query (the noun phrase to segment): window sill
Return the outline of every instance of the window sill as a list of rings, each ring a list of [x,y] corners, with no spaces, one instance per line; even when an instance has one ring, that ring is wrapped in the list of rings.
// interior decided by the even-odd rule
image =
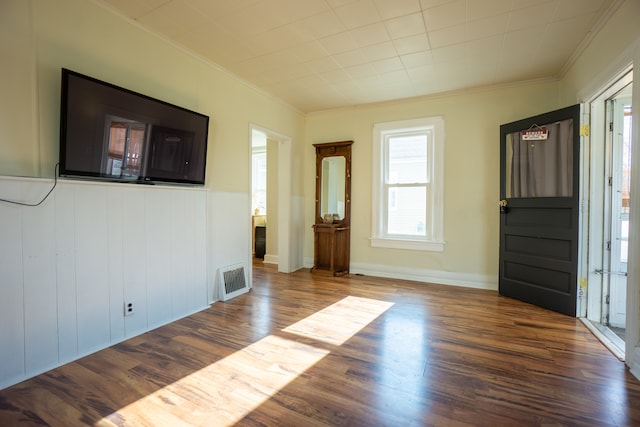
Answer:
[[[419,240],[397,239],[373,237],[369,239],[372,247],[390,248],[423,251],[440,252],[444,251],[445,242],[441,241],[423,241]]]

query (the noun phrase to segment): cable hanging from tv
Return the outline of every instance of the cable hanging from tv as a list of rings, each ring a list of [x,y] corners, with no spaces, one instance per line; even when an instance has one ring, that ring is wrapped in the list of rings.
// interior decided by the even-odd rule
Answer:
[[[36,207],[41,205],[50,195],[57,186],[57,179],[58,173],[59,163],[56,163],[54,170],[54,182],[52,187],[40,201],[36,203],[30,203],[11,200],[0,198],[0,202],[2,202],[21,206],[32,207]]]

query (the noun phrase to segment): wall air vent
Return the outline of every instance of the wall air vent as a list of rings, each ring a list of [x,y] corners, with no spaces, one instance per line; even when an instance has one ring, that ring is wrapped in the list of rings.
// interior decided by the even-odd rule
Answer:
[[[245,273],[245,269],[243,264],[230,265],[232,266],[223,267],[219,269],[219,299],[222,301],[226,301],[237,296],[248,292],[250,288],[247,284],[247,279]]]

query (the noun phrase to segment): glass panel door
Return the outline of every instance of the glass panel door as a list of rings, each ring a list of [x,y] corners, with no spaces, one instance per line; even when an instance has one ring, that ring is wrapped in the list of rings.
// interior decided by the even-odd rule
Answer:
[[[606,121],[610,124],[610,164],[607,179],[607,198],[610,202],[609,213],[610,211],[608,246],[610,250],[604,254],[607,258],[603,264],[608,266],[605,276],[605,306],[603,312],[603,323],[623,338],[626,319],[626,300],[629,226],[629,212],[631,169],[631,99],[628,95],[631,91],[631,83],[609,101],[610,120]]]

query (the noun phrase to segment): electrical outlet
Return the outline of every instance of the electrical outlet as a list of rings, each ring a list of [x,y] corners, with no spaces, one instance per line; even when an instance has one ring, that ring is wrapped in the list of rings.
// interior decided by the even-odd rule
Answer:
[[[130,316],[134,314],[134,305],[133,301],[128,301],[124,303],[124,316]]]

